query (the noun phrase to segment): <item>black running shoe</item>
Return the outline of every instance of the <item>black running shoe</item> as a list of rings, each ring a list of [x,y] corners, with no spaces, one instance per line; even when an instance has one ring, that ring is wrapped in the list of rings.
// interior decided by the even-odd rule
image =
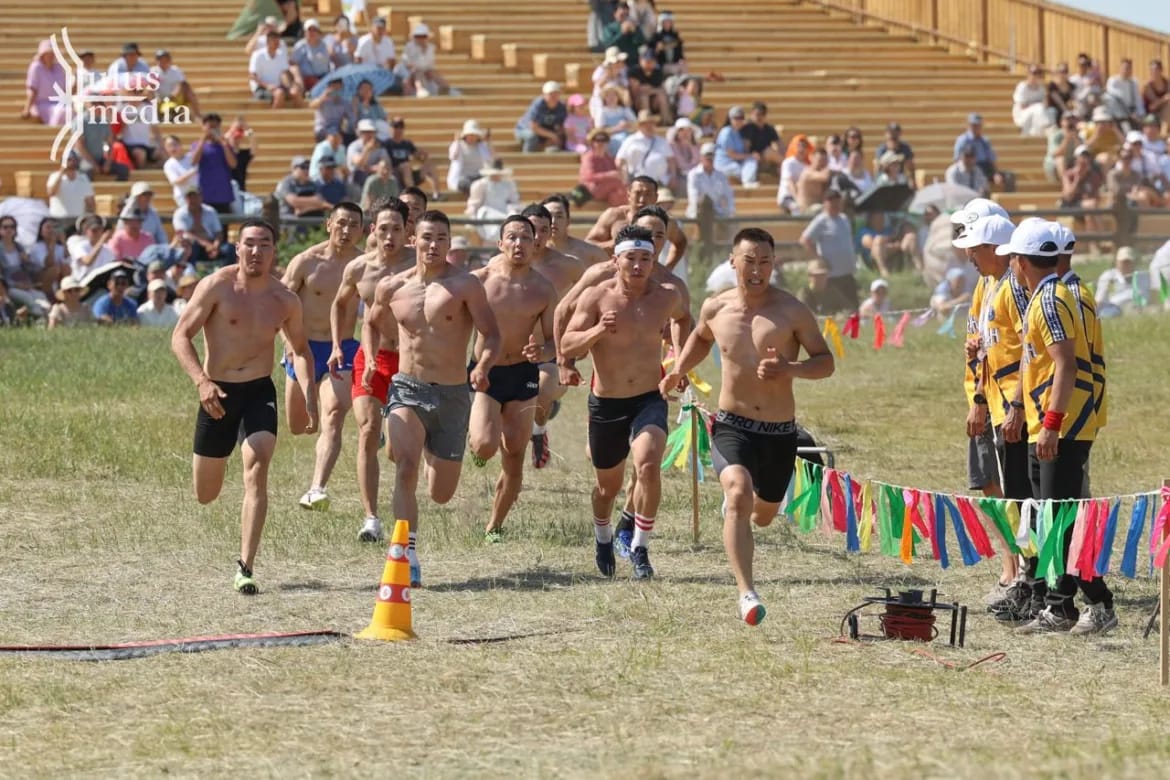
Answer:
[[[647,547],[638,547],[631,550],[630,557],[631,564],[633,565],[633,574],[635,579],[649,579],[654,577],[655,572],[649,560]]]
[[[596,551],[595,558],[598,569],[601,574],[606,577],[613,577],[615,572],[616,567],[613,541],[605,542],[595,541]]]
[[[1003,597],[988,606],[988,612],[995,614],[1012,610],[1020,611],[1031,600],[1031,586],[1023,580],[1017,580],[1008,587]]]

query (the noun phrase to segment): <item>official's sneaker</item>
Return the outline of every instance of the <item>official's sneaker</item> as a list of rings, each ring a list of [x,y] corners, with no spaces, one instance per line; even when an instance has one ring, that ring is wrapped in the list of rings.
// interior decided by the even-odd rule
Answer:
[[[1102,634],[1111,630],[1118,625],[1118,620],[1114,609],[1107,608],[1102,604],[1090,604],[1080,612],[1080,616],[1075,626],[1070,630],[1070,634],[1077,635]]]
[[[484,541],[489,544],[498,544],[504,541],[503,527],[485,531]]]
[[[1012,611],[1022,612],[1031,600],[1031,588],[1025,580],[1017,580],[1007,587],[1000,598],[988,604],[988,611],[995,614]]]
[[[313,511],[327,511],[330,505],[330,500],[324,489],[313,487],[301,497],[299,504],[302,508]]]
[[[256,595],[258,592],[258,586],[254,578],[252,570],[241,561],[238,561],[238,568],[234,580],[234,589],[243,595]]]
[[[762,622],[766,615],[766,610],[759,597],[753,590],[740,596],[739,607],[739,613],[742,620],[747,624],[751,626],[757,626]]]
[[[383,526],[379,518],[375,516],[368,516],[365,520],[358,537],[359,541],[364,542],[371,543],[383,541],[384,537],[384,533]]]
[[[1015,632],[1019,634],[1037,634],[1069,632],[1077,623],[1076,619],[1054,613],[1051,609],[1046,607],[1032,620],[1016,628]]]
[[[1004,599],[1010,589],[1015,583],[1010,583],[1006,585],[999,581],[997,581],[984,597],[984,604],[990,607]]]
[[[535,469],[541,469],[545,467],[549,461],[550,455],[547,432],[532,435],[531,439],[532,449],[532,464]]]
[[[615,573],[616,565],[614,553],[614,541],[606,542],[595,541],[595,559],[599,572],[606,577],[613,577]]]
[[[633,567],[633,575],[635,579],[650,579],[654,577],[655,572],[649,560],[647,547],[636,547],[630,551],[630,560]]]

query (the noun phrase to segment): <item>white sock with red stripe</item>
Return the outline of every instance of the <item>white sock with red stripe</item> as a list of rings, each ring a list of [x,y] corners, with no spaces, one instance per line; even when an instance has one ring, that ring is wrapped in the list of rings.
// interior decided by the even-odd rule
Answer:
[[[631,549],[635,549],[639,547],[648,548],[650,536],[654,528],[655,518],[651,517],[646,517],[636,513],[634,514],[635,524],[633,537],[631,543]]]
[[[603,544],[612,542],[613,538],[613,529],[608,518],[595,518],[593,522],[596,541]]]

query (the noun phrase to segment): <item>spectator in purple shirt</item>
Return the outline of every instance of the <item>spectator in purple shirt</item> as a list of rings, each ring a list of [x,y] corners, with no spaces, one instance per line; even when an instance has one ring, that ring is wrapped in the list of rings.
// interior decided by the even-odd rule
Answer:
[[[221,117],[215,113],[209,113],[203,116],[204,133],[202,138],[192,146],[191,165],[198,169],[198,185],[204,202],[222,214],[231,214],[235,198],[232,182],[232,170],[236,164],[236,156],[230,146],[224,143],[220,129]]]
[[[39,43],[37,54],[28,67],[26,80],[27,98],[20,115],[22,119],[36,119],[45,124],[52,124],[54,103],[50,100],[55,93],[55,86],[64,89],[66,80],[65,70],[57,61],[49,40],[44,40]]]

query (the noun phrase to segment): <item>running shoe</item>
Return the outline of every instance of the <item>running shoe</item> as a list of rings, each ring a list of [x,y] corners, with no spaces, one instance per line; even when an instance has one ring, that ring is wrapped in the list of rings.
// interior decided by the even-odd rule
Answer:
[[[632,541],[634,529],[634,517],[623,511],[620,518],[615,531],[615,547],[618,555],[622,558],[628,560],[630,556],[630,548]]]
[[[1078,622],[1076,618],[1058,614],[1046,607],[1038,613],[1034,619],[1016,628],[1015,632],[1019,634],[1037,634],[1069,632]]]
[[[384,537],[384,533],[383,526],[379,518],[375,516],[370,516],[365,518],[364,523],[358,537],[361,542],[373,543],[383,541]]]
[[[614,544],[612,541],[608,542],[595,541],[596,552],[595,559],[599,572],[606,577],[613,577],[615,573],[616,565],[614,554]]]
[[[478,456],[477,454],[472,453],[470,457],[472,462],[474,466],[478,468],[482,468],[486,466],[487,460]]]
[[[485,532],[484,541],[489,544],[499,544],[504,541],[503,528],[490,529]]]
[[[759,597],[754,591],[749,591],[741,596],[739,603],[739,613],[742,620],[747,624],[751,626],[757,626],[762,622],[766,615],[766,610]]]
[[[234,580],[234,589],[238,592],[244,595],[256,595],[258,592],[258,586],[254,578],[252,570],[244,564],[242,560],[237,560],[238,568]]]
[[[327,511],[330,505],[330,500],[324,489],[314,487],[301,497],[299,503],[302,508],[313,511]]]
[[[635,579],[650,579],[654,577],[655,572],[649,560],[647,547],[637,547],[631,550],[630,556],[630,560],[633,566],[633,575]]]
[[[421,574],[421,567],[417,561],[413,561],[409,563],[410,583],[410,588],[418,588],[422,587]]]
[[[1070,634],[1079,635],[1101,634],[1110,631],[1118,625],[1118,620],[1114,610],[1106,607],[1100,603],[1088,605],[1081,613],[1076,625],[1070,629]]]
[[[532,447],[532,464],[534,468],[541,469],[545,467],[549,461],[550,454],[547,431],[541,433],[532,435],[531,439]]]
[[[548,417],[549,421],[553,420],[558,415],[562,405],[560,400],[554,400],[551,405]]]
[[[988,591],[984,598],[984,603],[989,607],[1001,601],[1008,593],[1010,589],[1016,582],[1005,584],[998,580],[993,587]]]

